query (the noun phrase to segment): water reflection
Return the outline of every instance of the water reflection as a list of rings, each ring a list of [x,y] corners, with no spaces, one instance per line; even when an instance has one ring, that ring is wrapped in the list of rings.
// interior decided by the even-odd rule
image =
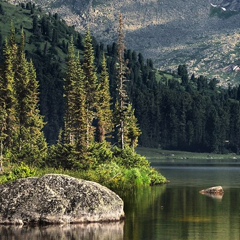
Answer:
[[[163,211],[164,211],[163,207],[163,203],[161,200],[162,195],[164,195],[167,185],[161,185],[163,186],[158,186],[140,189],[132,193],[128,193],[128,195],[123,197],[125,205],[125,210],[126,216],[124,234],[124,240],[139,240],[143,239],[146,240],[155,239],[154,236],[156,233],[156,225],[160,224],[157,219],[161,216]]]
[[[176,167],[164,167],[159,171],[172,182],[164,186],[159,186],[146,190],[139,191],[136,195],[130,196],[125,199],[126,207],[126,220],[125,225],[124,240],[143,240],[147,239],[156,240],[160,239],[169,240],[190,240],[215,239],[222,240],[231,239],[235,240],[240,239],[240,212],[239,208],[240,196],[240,168],[232,167]],[[210,187],[222,185],[224,190],[224,196],[221,200],[200,194],[199,191]]]
[[[217,194],[203,193],[200,192],[200,194],[204,195],[211,198],[221,201],[223,197],[224,194],[223,193],[221,194]]]
[[[0,226],[0,239],[3,240],[50,240],[48,239],[55,240],[78,240],[82,239],[87,240],[123,240],[123,236],[124,224],[123,222],[115,222],[111,223],[102,223],[80,224],[69,225],[55,226],[35,227],[17,226]]]
[[[126,193],[121,197],[124,199],[126,219],[124,223],[96,224],[81,225],[61,226],[54,226],[38,228],[32,228],[0,227],[0,240],[6,240],[72,240],[158,240],[162,239],[167,240],[209,240],[213,239],[222,240],[240,240],[240,210],[239,206],[240,198],[240,167],[209,167],[205,166],[197,167],[160,167],[160,172],[170,180],[170,184],[146,188],[134,192]],[[204,189],[219,185],[223,186],[224,192],[224,197],[220,200],[203,195],[198,192]]]

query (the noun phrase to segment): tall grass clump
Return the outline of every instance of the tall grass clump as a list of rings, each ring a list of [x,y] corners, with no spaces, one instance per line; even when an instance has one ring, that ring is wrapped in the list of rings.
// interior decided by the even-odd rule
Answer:
[[[76,163],[76,159],[73,156],[70,148],[61,147],[61,153],[59,156],[59,146],[51,149],[48,160],[44,166],[40,168],[31,167],[25,164],[16,165],[12,165],[6,169],[6,171],[0,175],[0,182],[1,184],[14,181],[20,178],[31,177],[37,176],[38,177],[51,173],[64,174],[77,178],[93,181],[101,184],[113,190],[122,191],[142,187],[166,183],[167,179],[154,169],[150,165],[149,161],[144,157],[138,154],[130,148],[126,148],[123,150],[116,147],[111,148],[109,144],[104,143],[100,144],[95,144],[91,146],[88,156],[92,164],[87,166],[81,163]]]

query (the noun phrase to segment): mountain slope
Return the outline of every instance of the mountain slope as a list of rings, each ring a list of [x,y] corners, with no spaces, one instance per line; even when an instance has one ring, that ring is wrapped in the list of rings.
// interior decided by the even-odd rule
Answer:
[[[99,41],[110,42],[116,40],[116,31],[118,24],[118,17],[120,12],[123,13],[125,19],[126,41],[127,47],[137,51],[141,51],[146,58],[153,58],[155,66],[163,70],[170,69],[175,69],[180,64],[186,63],[190,73],[201,74],[221,79],[223,84],[238,78],[238,73],[234,72],[224,71],[225,68],[232,69],[229,65],[234,67],[238,63],[239,57],[238,45],[240,28],[239,24],[240,16],[238,12],[239,4],[239,0],[225,0],[221,1],[211,0],[204,0],[200,1],[196,0],[189,1],[183,0],[142,0],[138,1],[130,0],[117,1],[91,0],[40,0],[33,0],[39,5],[47,11],[56,12],[63,17],[69,25],[75,25],[77,30],[85,30],[88,26]],[[231,11],[224,11],[223,8],[228,6]],[[17,2],[14,0],[8,0],[13,3]],[[214,9],[213,5],[219,7]]]
[[[240,86],[226,88],[218,87],[216,78],[210,80],[203,76],[199,77],[189,76],[186,65],[180,65],[174,75],[158,71],[154,68],[151,60],[144,61],[142,54],[132,50],[128,49],[125,56],[128,63],[127,89],[142,133],[138,143],[143,146],[192,151],[217,152],[240,152],[240,117]],[[78,51],[83,58],[84,43],[83,36],[75,31],[72,27],[68,27],[57,14],[46,14],[30,3],[16,7],[1,1],[0,8],[0,69],[3,62],[3,44],[10,31],[13,22],[18,42],[23,28],[26,39],[26,56],[31,59],[35,65],[40,88],[40,110],[46,122],[44,132],[49,144],[56,144],[60,131],[64,126],[64,79],[66,70],[65,66],[68,50],[68,43],[72,37]],[[117,51],[115,43],[107,45],[99,44],[94,40],[96,63],[97,69],[101,72],[102,53],[106,53],[110,79],[110,90],[114,100],[116,95],[116,69]],[[228,71],[237,69],[234,65],[227,67]]]

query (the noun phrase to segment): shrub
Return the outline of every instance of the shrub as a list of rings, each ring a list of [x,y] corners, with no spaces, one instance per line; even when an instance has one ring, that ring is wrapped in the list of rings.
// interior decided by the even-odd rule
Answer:
[[[49,148],[49,151],[47,160],[45,164],[49,167],[57,168],[70,169],[75,169],[81,167],[80,162],[81,161],[77,161],[78,154],[74,152],[73,146],[69,144],[63,144],[57,143],[59,144],[54,145]]]
[[[6,172],[2,175],[0,177],[0,183],[2,184],[4,183],[16,181],[17,179],[31,177],[36,176],[36,170],[33,168],[31,168],[27,165],[23,163],[22,162],[19,166],[17,165],[16,165],[10,170]]]
[[[140,169],[137,168],[127,169],[125,176],[126,180],[126,182],[128,182],[131,187],[149,186],[150,184],[150,178]]]
[[[148,160],[144,157],[136,153],[132,148],[128,147],[127,147],[123,150],[118,148],[114,148],[113,151],[114,160],[116,163],[129,169],[129,168],[144,167],[150,167],[150,164]]]
[[[152,168],[150,168],[149,171],[149,176],[151,180],[150,185],[155,185],[167,183],[168,181],[163,175],[156,170]]]
[[[101,164],[94,170],[88,170],[86,175],[85,176],[88,180],[95,181],[111,189],[124,189],[126,184],[126,182],[124,178],[124,174],[125,170],[124,168],[118,165],[114,162],[111,162],[107,163]]]
[[[96,168],[98,165],[108,161],[111,161],[113,156],[113,151],[112,153],[110,145],[107,141],[100,143],[95,142],[90,146],[89,150],[89,154],[88,158],[91,158],[94,163],[95,161],[95,165],[92,166],[92,168]]]

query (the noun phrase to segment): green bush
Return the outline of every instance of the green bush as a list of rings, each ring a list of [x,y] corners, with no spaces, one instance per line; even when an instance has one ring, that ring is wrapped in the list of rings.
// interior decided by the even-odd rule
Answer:
[[[151,180],[150,184],[151,186],[153,185],[157,185],[167,183],[168,181],[163,175],[156,170],[152,168],[150,168],[149,171],[149,173],[148,173]]]
[[[126,177],[126,182],[128,182],[131,187],[135,187],[148,186],[150,185],[150,179],[148,175],[141,169],[135,168],[130,169],[126,170],[125,179]]]
[[[145,166],[137,168],[131,168],[127,169],[126,167],[118,165],[115,161],[101,164],[95,169],[91,169],[82,173],[81,178],[88,180],[97,182],[113,190],[121,191],[124,190],[128,190],[136,188],[145,186],[149,186],[159,184],[163,184],[167,182],[166,178],[162,176],[159,172],[154,169],[150,167],[145,167]]]
[[[71,145],[63,144],[57,144],[51,147],[50,146],[48,161],[46,161],[46,168],[39,168],[36,170],[24,164],[19,165],[15,164],[14,167],[10,167],[4,174],[0,176],[0,183],[4,183],[17,180],[17,179],[35,176],[41,176],[48,173],[55,173],[66,174],[76,178],[79,178],[92,181],[97,182],[113,190],[120,191],[128,190],[140,187],[166,183],[168,181],[161,174],[150,166],[150,164],[146,158],[138,154],[132,148],[127,148],[123,150],[116,147],[115,148],[111,148],[110,144],[106,143],[94,143],[89,149],[84,159],[79,159],[80,154],[74,151],[74,149]]]
[[[32,168],[31,168],[27,165],[23,163],[22,162],[19,166],[17,165],[16,165],[11,169],[0,176],[0,183],[3,184],[8,182],[12,182],[17,180],[18,179],[23,178],[32,177],[36,176],[36,169]]]
[[[146,168],[150,167],[150,164],[148,160],[144,157],[136,153],[132,148],[128,147],[127,147],[123,150],[119,148],[114,148],[113,151],[113,158],[116,163],[129,169],[129,168],[148,167]]]
[[[57,143],[59,144],[54,145],[49,148],[48,156],[47,160],[45,164],[48,167],[58,168],[69,169],[73,169],[80,168],[82,167],[80,163],[82,163],[77,159],[78,157],[78,155],[74,150],[73,146],[69,144],[61,144]]]
[[[113,151],[112,153],[110,143],[106,142],[100,143],[98,143],[96,142],[91,145],[89,151],[89,158],[95,159],[95,161],[96,165],[93,167],[97,167],[100,164],[109,161],[111,161],[113,156]]]
[[[83,177],[86,179],[97,182],[111,189],[122,189],[126,188],[126,182],[124,176],[125,169],[118,165],[114,162],[110,162],[108,163],[100,164],[97,168],[93,170],[93,169],[87,171]]]

